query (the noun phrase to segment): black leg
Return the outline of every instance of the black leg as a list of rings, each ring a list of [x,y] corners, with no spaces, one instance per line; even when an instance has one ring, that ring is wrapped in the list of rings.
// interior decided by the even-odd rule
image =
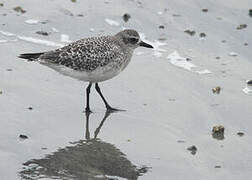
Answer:
[[[100,89],[97,82],[96,84],[95,82],[95,88],[97,92],[98,92],[102,99],[105,104],[105,105],[107,109],[107,110],[112,112],[113,111],[120,111],[117,109],[113,108],[108,104],[106,100],[102,94]]]
[[[89,113],[91,112],[89,104],[89,98],[90,90],[92,85],[91,81],[86,89],[86,106],[85,110],[88,114]]]

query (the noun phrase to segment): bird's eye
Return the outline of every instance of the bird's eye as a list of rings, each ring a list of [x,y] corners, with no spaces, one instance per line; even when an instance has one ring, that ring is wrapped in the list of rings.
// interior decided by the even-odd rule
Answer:
[[[130,43],[135,44],[138,42],[138,38],[130,37],[132,38],[129,38]]]

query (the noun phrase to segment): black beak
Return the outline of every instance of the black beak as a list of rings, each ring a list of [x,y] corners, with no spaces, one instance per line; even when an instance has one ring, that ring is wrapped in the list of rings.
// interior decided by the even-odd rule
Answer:
[[[139,46],[142,46],[148,48],[153,48],[153,46],[142,41],[139,43]]]

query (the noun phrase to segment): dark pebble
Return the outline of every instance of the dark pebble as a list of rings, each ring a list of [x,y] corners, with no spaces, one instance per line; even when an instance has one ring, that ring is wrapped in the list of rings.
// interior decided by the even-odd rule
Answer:
[[[159,37],[161,38],[158,38],[158,40],[163,41],[167,40],[167,39],[163,37]]]
[[[186,58],[186,61],[193,61],[189,58]]]
[[[20,133],[19,138],[24,139],[28,139],[28,136],[21,134]]]
[[[235,29],[240,30],[246,28],[247,28],[247,24],[241,24]]]
[[[193,146],[188,147],[187,150],[192,152],[190,153],[193,155],[195,155],[197,151],[197,150],[196,146],[193,145]]]
[[[201,38],[206,37],[206,34],[204,33],[200,33],[200,35],[199,35]]]
[[[248,46],[248,43],[244,43],[244,46]]]
[[[185,30],[184,32],[192,36],[194,36],[196,32],[192,30]]]
[[[160,29],[164,29],[165,28],[164,25],[160,25],[159,28]]]
[[[238,132],[237,135],[240,136],[244,136],[244,133],[242,132]]]
[[[85,15],[81,14],[76,15],[79,17],[85,17],[83,16]]]
[[[221,168],[221,166],[219,165],[217,165],[213,168]]]
[[[220,94],[221,89],[222,88],[218,86],[214,88],[213,87],[212,92],[215,94]]]
[[[12,71],[12,69],[6,69],[6,71]]]
[[[126,12],[123,16],[123,18],[124,22],[128,22],[128,21],[131,17],[131,15],[127,13]]]
[[[252,85],[252,80],[248,80],[247,83],[248,85]]]
[[[0,3],[0,7],[3,7],[5,5],[2,3]]]
[[[27,11],[22,8],[23,7],[18,6],[12,9],[14,10],[14,11],[22,13],[22,14],[26,12]]]
[[[224,126],[220,125],[216,126],[215,125],[212,129],[212,137],[215,139],[219,140],[223,140],[224,138],[224,130],[225,130]]]
[[[179,14],[174,14],[171,16],[176,17],[181,17],[181,15]]]
[[[50,34],[48,32],[42,31],[37,31],[36,34],[43,35],[44,36],[48,36]]]
[[[177,143],[185,143],[185,141],[183,140],[177,140]]]
[[[76,0],[71,0],[71,2],[75,3],[76,2],[78,1]]]
[[[202,9],[202,12],[208,12],[208,9]]]
[[[249,16],[252,17],[252,9],[249,9]]]
[[[217,55],[216,59],[220,59],[219,55],[218,57]]]
[[[32,107],[28,107],[29,110],[33,110],[33,108]]]

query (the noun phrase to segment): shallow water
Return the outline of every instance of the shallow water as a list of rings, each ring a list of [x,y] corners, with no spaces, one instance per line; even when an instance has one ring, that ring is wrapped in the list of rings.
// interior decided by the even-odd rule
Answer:
[[[171,1],[161,0],[157,2],[147,1],[99,0],[75,2],[55,0],[36,1],[32,0],[20,1],[10,0],[0,7],[0,111],[1,124],[0,129],[0,171],[1,179],[13,180],[28,176],[45,176],[49,179],[57,177],[69,179],[74,178],[84,178],[101,179],[112,178],[153,180],[180,179],[250,179],[252,172],[251,109],[252,105],[251,96],[243,92],[247,81],[252,78],[251,52],[250,47],[252,43],[251,19],[248,15],[248,10],[252,5],[252,1],[246,0],[241,2],[226,0],[222,1],[208,0]],[[71,42],[84,37],[113,34],[125,28],[133,28],[142,33],[147,41],[157,46],[154,50],[138,48],[131,62],[124,72],[110,81],[100,84],[101,89],[112,106],[127,110],[123,112],[113,113],[101,124],[105,111],[102,101],[93,88],[91,94],[91,107],[94,112],[89,118],[88,129],[84,109],[86,84],[61,75],[54,71],[39,64],[24,61],[16,57],[21,53],[47,51],[63,45],[61,35],[65,34]],[[198,74],[173,65],[166,57],[175,51],[201,69],[211,70],[211,74]],[[225,129],[225,138],[220,141],[212,138],[211,128],[216,125],[223,125]],[[198,149],[194,156],[186,149],[194,144]],[[21,14],[11,10],[20,5],[27,13]],[[221,94],[212,94],[212,88],[221,86]],[[131,17],[127,23],[123,22],[123,13],[129,13]],[[183,32],[187,29],[197,31],[193,37]],[[118,27],[107,23],[104,19],[109,19],[119,23]],[[25,21],[31,19],[39,20],[38,24],[27,24]],[[50,33],[47,37],[35,33],[42,30]],[[246,23],[248,27],[237,31],[238,25]],[[205,40],[200,39],[199,35],[203,31],[206,35]],[[20,134],[28,135],[28,139],[19,139]],[[28,162],[33,162],[28,173],[27,168]],[[244,132],[245,136],[239,137],[236,132]],[[235,52],[238,56],[230,56],[230,52]],[[207,8],[209,12],[202,12],[202,8]],[[87,145],[89,141],[94,142],[92,146]],[[43,169],[37,168],[35,163],[39,164]],[[164,29],[160,29],[159,25],[164,25]]]

